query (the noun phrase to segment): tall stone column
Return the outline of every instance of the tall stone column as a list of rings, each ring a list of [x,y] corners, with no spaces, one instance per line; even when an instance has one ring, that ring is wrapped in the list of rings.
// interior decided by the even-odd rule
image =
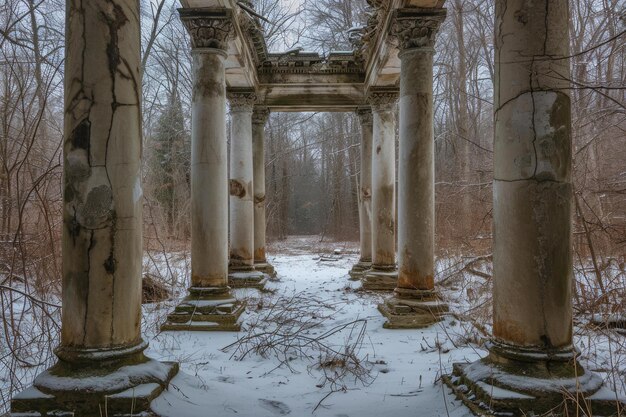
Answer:
[[[373,115],[372,177],[372,268],[364,274],[363,288],[373,290],[392,290],[396,287],[397,279],[397,272],[395,250],[395,183],[396,179],[395,170],[395,108],[398,96],[397,89],[375,89],[370,92],[368,99],[372,107]]]
[[[256,270],[267,274],[272,277],[275,276],[275,270],[273,266],[267,262],[266,251],[266,202],[265,179],[265,127],[270,113],[267,107],[259,106],[255,106],[252,118],[253,151],[254,191],[254,265]]]
[[[580,404],[601,387],[601,378],[578,365],[572,339],[572,150],[569,54],[569,12],[567,0],[537,0],[532,5],[524,0],[497,0],[496,5],[495,58],[496,62],[494,176],[494,229],[493,338],[489,345],[489,357],[471,364],[455,364],[455,371],[483,402],[512,415],[542,414],[549,411],[560,415],[563,401],[569,397]],[[615,397],[606,403],[591,397],[593,415],[607,415],[606,405],[615,409],[617,402]],[[505,390],[491,389],[490,384]]]
[[[57,364],[37,377],[33,386],[14,398],[11,407],[13,413],[71,413],[76,416],[115,415],[131,412],[132,392],[136,391],[136,413],[149,410],[150,400],[160,393],[177,370],[177,365],[156,362],[143,355],[148,344],[141,337],[141,289],[143,249],[142,222],[141,152],[142,148],[139,2],[132,0],[113,0],[108,2],[67,1],[66,59],[65,63],[63,217],[62,250],[63,261],[61,342],[55,352],[59,359]],[[157,384],[146,393],[149,384]]]
[[[232,13],[229,9],[202,8],[198,9],[180,9],[181,20],[191,36],[193,85],[192,96],[191,205],[191,286],[189,296],[169,315],[166,323],[162,326],[162,330],[239,330],[237,320],[243,310],[243,305],[233,298],[228,287],[228,181],[227,151],[225,61],[227,57],[228,40],[233,32]]]
[[[354,265],[350,272],[351,278],[356,279],[362,277],[364,272],[370,269],[372,264],[372,147],[373,125],[373,115],[370,107],[363,107],[356,110],[361,122],[361,133],[360,164],[361,168],[358,200],[359,206],[360,238],[360,258],[358,263]]]
[[[446,305],[440,302],[434,287],[435,261],[435,173],[433,111],[433,63],[435,36],[446,15],[446,9],[402,9],[396,12],[393,30],[399,41],[401,64],[400,99],[400,119],[398,199],[398,284],[393,296],[378,308],[388,319],[384,326],[388,328],[408,328],[425,327],[439,320],[440,314],[448,310]]]
[[[254,209],[252,119],[253,108],[256,101],[256,94],[254,90],[246,89],[230,89],[228,93],[231,111],[230,169],[230,244],[229,283],[232,287],[255,286],[262,286],[266,275],[255,270],[254,263]]]

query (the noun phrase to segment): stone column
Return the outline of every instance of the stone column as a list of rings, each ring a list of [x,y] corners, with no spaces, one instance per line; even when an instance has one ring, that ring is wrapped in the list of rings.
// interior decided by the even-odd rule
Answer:
[[[141,290],[143,249],[142,220],[141,152],[142,148],[139,3],[134,0],[113,0],[109,2],[67,1],[64,121],[64,197],[62,247],[63,264],[61,342],[55,352],[59,359],[57,364],[37,377],[33,386],[14,398],[11,407],[13,413],[72,413],[77,416],[112,414],[130,411],[131,392],[136,389],[136,413],[149,410],[148,394],[157,396],[176,372],[178,365],[161,363],[148,359],[143,353],[147,346],[141,336]],[[158,384],[147,393],[144,388],[154,383]]]
[[[576,351],[572,343],[572,167],[569,50],[569,13],[567,0],[537,0],[532,5],[524,0],[497,0],[496,5],[495,57],[496,62],[494,176],[494,227],[493,339],[488,346],[490,353],[486,359],[467,365],[455,364],[455,371],[470,389],[485,394],[479,401],[496,406],[497,410],[514,414],[541,414],[550,411],[560,415],[564,398],[574,399],[582,404],[601,386],[601,378],[577,364]],[[598,398],[590,400],[594,415],[607,415]],[[615,396],[607,403],[615,409],[617,402]],[[488,385],[505,389],[497,394]]]
[[[254,264],[256,270],[267,274],[272,277],[276,274],[273,266],[267,262],[266,253],[266,204],[265,181],[265,154],[264,150],[265,140],[265,126],[270,113],[268,108],[260,106],[255,106],[252,118],[253,151],[254,191]]]
[[[254,205],[252,133],[252,119],[253,107],[256,100],[256,94],[254,90],[246,89],[232,89],[227,92],[230,103],[231,115],[230,162],[230,245],[229,282],[231,287],[262,286],[265,279],[264,274],[255,270],[254,263]]]
[[[363,107],[356,110],[361,122],[361,135],[360,164],[361,168],[358,200],[359,204],[360,240],[360,259],[358,263],[354,265],[350,272],[351,278],[356,279],[362,277],[364,272],[370,269],[372,264],[372,151],[373,117],[372,112],[370,107]]]
[[[395,251],[395,161],[395,109],[398,96],[397,89],[372,89],[368,98],[372,107],[373,115],[372,177],[372,269],[364,274],[363,288],[373,290],[392,290],[396,287],[397,279],[397,273]]]
[[[227,57],[228,40],[233,31],[231,10],[205,8],[200,9],[180,9],[181,19],[191,36],[193,85],[192,97],[191,212],[192,235],[191,240],[191,286],[189,296],[169,315],[166,323],[162,326],[162,330],[239,330],[237,320],[244,306],[233,298],[228,287],[228,179],[227,155],[225,61]]]
[[[435,173],[433,111],[433,63],[435,36],[446,15],[446,9],[415,9],[397,10],[392,30],[399,40],[401,64],[400,99],[400,118],[398,202],[398,284],[393,296],[378,308],[388,319],[384,326],[388,328],[414,328],[427,326],[439,320],[440,314],[448,310],[446,305],[440,302],[434,287],[435,261],[434,253],[435,245]]]

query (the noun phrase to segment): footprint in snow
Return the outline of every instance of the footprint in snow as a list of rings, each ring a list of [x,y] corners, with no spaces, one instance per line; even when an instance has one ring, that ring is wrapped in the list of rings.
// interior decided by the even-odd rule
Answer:
[[[263,399],[259,399],[261,407],[277,415],[286,415],[291,413],[290,408],[285,404],[279,401]]]

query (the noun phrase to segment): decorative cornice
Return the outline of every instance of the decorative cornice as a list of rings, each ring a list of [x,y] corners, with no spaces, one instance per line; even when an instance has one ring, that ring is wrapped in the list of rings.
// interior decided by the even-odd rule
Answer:
[[[182,23],[183,23],[190,35],[191,39],[192,48],[207,48],[218,49],[224,51],[228,51],[228,40],[234,36],[234,28],[232,14],[232,10],[221,8],[182,8],[178,9]]]
[[[359,117],[361,125],[364,126],[372,126],[373,124],[373,115],[371,107],[359,107],[356,112]]]
[[[369,93],[367,98],[367,102],[371,105],[372,110],[375,112],[392,111],[396,105],[399,95],[398,89],[382,88],[377,88],[375,89],[371,89]]]
[[[446,8],[407,8],[405,9],[400,9],[395,12],[394,20],[390,30],[391,34],[397,38],[399,42],[399,47],[401,51],[414,48],[434,48],[436,35],[440,27],[446,16]]]
[[[252,123],[258,125],[265,125],[268,119],[270,114],[270,110],[266,107],[256,105],[258,106],[254,106],[254,108],[252,118]]]
[[[255,91],[247,89],[243,90],[233,89],[227,89],[227,95],[230,105],[231,112],[252,112],[255,104],[257,101],[257,95]]]

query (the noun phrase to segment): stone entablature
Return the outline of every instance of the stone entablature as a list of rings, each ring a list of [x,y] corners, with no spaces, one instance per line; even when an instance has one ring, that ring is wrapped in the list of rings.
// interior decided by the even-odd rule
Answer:
[[[337,52],[331,52],[327,58],[322,57],[316,52],[297,52],[282,54],[278,53],[268,54],[267,59],[258,69],[259,72],[264,74],[271,73],[291,73],[295,74],[310,73],[330,74],[337,73],[364,73],[364,68],[358,61],[353,51],[339,51]]]

